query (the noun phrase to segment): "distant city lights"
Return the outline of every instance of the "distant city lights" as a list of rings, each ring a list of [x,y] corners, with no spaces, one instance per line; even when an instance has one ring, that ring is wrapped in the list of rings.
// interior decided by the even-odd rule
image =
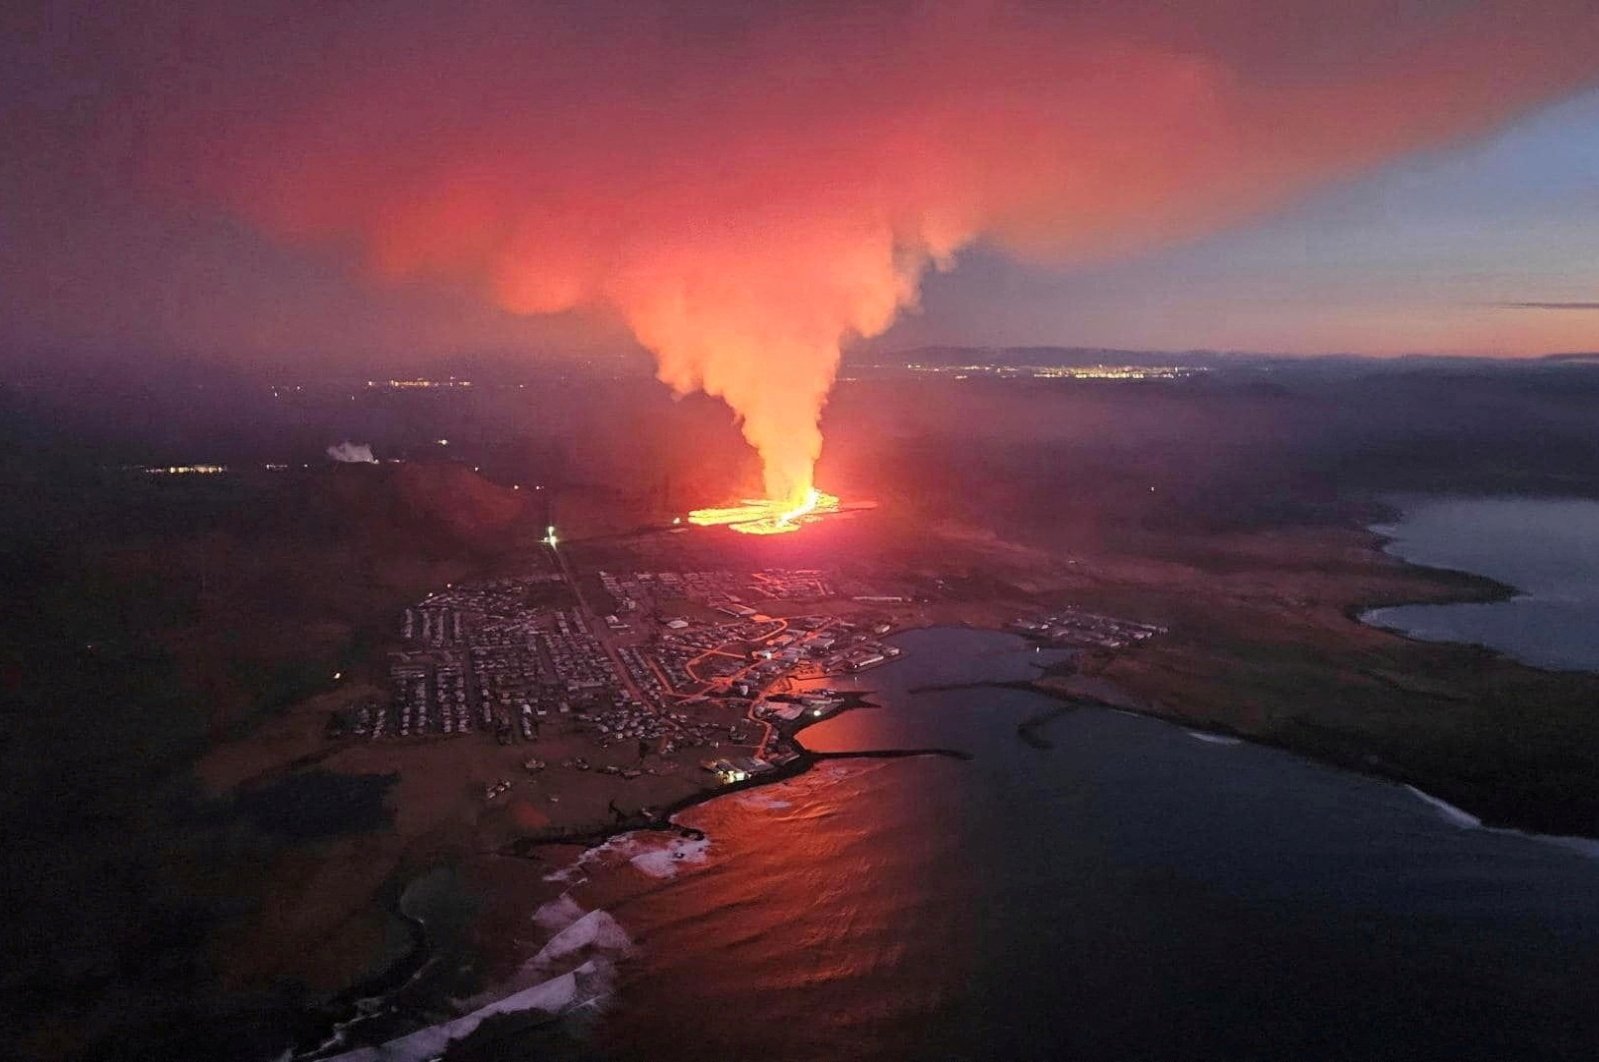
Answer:
[[[975,376],[1002,378],[1102,380],[1160,380],[1184,378],[1208,372],[1205,367],[1177,365],[1167,366],[1140,366],[1103,364],[1087,366],[1027,366],[981,365],[948,366],[908,363],[902,367],[912,373],[950,376],[960,381]]]
[[[142,470],[148,474],[157,475],[221,474],[227,472],[227,467],[223,465],[211,464],[190,464],[188,465],[160,466],[145,466]]]
[[[473,386],[472,380],[460,379],[452,376],[441,380],[427,378],[391,379],[384,381],[366,380],[366,387],[376,389],[401,390],[440,389],[469,388]]]

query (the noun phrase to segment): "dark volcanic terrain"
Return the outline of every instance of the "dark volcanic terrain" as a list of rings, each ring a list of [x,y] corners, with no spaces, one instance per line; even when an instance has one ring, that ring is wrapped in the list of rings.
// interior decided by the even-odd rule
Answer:
[[[7,509],[0,544],[7,608],[0,616],[0,760],[7,839],[5,954],[26,957],[0,975],[22,1054],[32,1057],[243,1057],[279,1043],[289,1017],[403,961],[411,938],[391,909],[399,885],[432,865],[455,865],[463,878],[543,873],[484,861],[480,854],[550,824],[604,829],[617,792],[602,775],[572,775],[565,802],[489,807],[478,791],[515,757],[485,733],[415,747],[329,742],[329,718],[384,691],[401,612],[431,590],[524,569],[548,523],[559,524],[577,589],[599,600],[599,572],[813,569],[905,599],[873,608],[896,628],[954,622],[990,626],[1069,605],[1162,626],[1169,633],[1115,651],[1089,652],[1037,680],[1050,692],[1172,717],[1415,784],[1499,825],[1599,836],[1599,677],[1538,671],[1477,648],[1416,643],[1356,622],[1361,608],[1395,602],[1489,599],[1507,590],[1482,579],[1401,565],[1365,530],[1392,489],[1599,495],[1599,369],[1580,364],[1497,365],[1221,363],[1192,378],[1146,381],[940,377],[873,369],[842,385],[830,414],[820,485],[879,507],[773,540],[669,528],[674,513],[736,496],[754,468],[713,402],[664,403],[650,381],[567,378],[480,388],[473,397],[359,395],[325,382],[287,399],[238,380],[197,421],[184,421],[181,384],[148,394],[149,421],[113,431],[42,383],[1,393]],[[370,437],[399,464],[337,466],[315,458],[319,444]],[[229,465],[217,475],[147,475],[138,466],[208,460]],[[463,922],[462,941],[492,935],[512,914],[489,907]],[[712,783],[691,768],[659,789],[664,802]],[[138,385],[98,382],[98,401],[126,403]],[[804,609],[862,610],[845,595]]]

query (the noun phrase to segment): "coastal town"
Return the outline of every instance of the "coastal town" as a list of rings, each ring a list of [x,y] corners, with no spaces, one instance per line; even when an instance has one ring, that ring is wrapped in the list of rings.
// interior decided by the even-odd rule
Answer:
[[[804,753],[793,738],[798,730],[862,701],[856,677],[901,655],[890,635],[919,622],[925,591],[896,584],[882,587],[817,569],[698,570],[586,570],[575,574],[560,546],[548,540],[524,557],[518,572],[437,588],[401,611],[385,662],[387,694],[345,704],[328,719],[328,737],[339,743],[376,743],[398,750],[469,739],[500,750],[478,758],[474,774],[483,806],[532,805],[549,821],[570,821],[574,810],[557,810],[564,799],[607,811],[614,823],[651,819],[671,796],[739,784],[792,764]],[[1040,646],[1098,652],[1116,650],[1164,633],[1164,628],[1063,606],[1015,618],[1005,626]]]
[[[698,768],[722,783],[739,782],[792,761],[798,754],[783,732],[802,715],[814,721],[848,702],[825,685],[829,677],[853,675],[896,658],[900,650],[882,641],[895,624],[858,599],[840,603],[830,575],[813,570],[598,572],[587,588],[568,578],[550,546],[520,574],[442,588],[404,610],[386,668],[390,695],[345,708],[331,718],[328,733],[336,740],[424,743],[480,735],[527,752],[518,775],[485,783],[483,798],[489,803],[548,770],[604,773],[626,781]],[[544,800],[560,802],[557,788],[544,785]]]

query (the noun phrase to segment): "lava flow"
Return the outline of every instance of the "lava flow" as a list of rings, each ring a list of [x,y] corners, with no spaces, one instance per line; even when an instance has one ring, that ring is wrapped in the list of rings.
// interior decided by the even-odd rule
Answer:
[[[817,519],[822,515],[838,512],[840,507],[839,497],[809,487],[798,504],[773,500],[745,499],[741,505],[694,510],[688,514],[689,523],[701,526],[727,526],[740,533],[768,535],[797,531],[803,524]]]

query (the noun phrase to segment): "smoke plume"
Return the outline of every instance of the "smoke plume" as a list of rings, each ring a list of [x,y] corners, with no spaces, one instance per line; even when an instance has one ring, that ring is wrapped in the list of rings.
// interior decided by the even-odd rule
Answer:
[[[326,5],[288,17],[230,15],[218,8],[166,27],[175,40],[158,67],[164,88],[143,101],[154,136],[149,170],[166,189],[222,205],[284,241],[354,248],[377,276],[471,283],[512,312],[540,315],[581,308],[618,314],[658,360],[660,378],[679,394],[700,390],[724,398],[763,460],[768,497],[803,497],[823,442],[818,424],[845,342],[880,333],[916,301],[920,279],[976,240],[1059,260],[1111,255],[1203,234],[1410,151],[1449,144],[1586,85],[1599,71],[1599,26],[1589,0],[1385,2],[1377,0],[1132,0],[1117,5],[1031,2],[682,4],[599,1],[452,6]]]
[[[378,463],[369,444],[355,444],[348,441],[326,447],[326,455],[335,462],[346,463]]]

